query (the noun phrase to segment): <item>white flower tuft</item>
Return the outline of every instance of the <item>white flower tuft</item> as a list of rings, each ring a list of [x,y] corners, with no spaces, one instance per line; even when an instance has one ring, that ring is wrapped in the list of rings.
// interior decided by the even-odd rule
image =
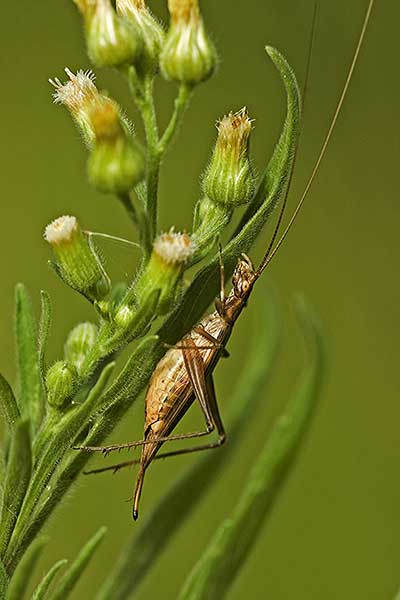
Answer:
[[[47,226],[44,233],[44,237],[47,242],[53,245],[58,245],[70,241],[73,236],[78,230],[78,223],[76,218],[72,216],[61,216],[48,225]]]
[[[55,93],[53,94],[54,102],[58,104],[64,104],[71,112],[76,113],[82,109],[82,106],[98,99],[99,93],[94,82],[95,80],[95,74],[90,70],[85,71],[80,70],[75,74],[66,67],[65,71],[70,80],[64,83],[57,78],[53,79],[49,79],[50,84],[56,89]]]
[[[156,239],[154,243],[154,251],[162,260],[169,264],[174,264],[185,263],[193,256],[195,249],[195,245],[188,235],[185,233],[175,232],[172,227],[169,232],[160,234]]]

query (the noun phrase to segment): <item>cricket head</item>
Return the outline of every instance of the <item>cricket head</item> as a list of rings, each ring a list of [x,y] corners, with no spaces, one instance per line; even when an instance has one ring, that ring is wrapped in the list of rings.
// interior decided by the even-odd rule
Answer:
[[[239,259],[232,276],[232,284],[233,286],[232,291],[235,297],[243,301],[247,299],[252,289],[255,279],[255,274],[254,267],[250,258],[246,255],[242,254],[240,259]]]
[[[232,288],[222,307],[223,317],[229,322],[234,322],[241,312],[244,307],[251,292],[256,278],[254,267],[248,255],[242,254],[238,261],[232,276]]]

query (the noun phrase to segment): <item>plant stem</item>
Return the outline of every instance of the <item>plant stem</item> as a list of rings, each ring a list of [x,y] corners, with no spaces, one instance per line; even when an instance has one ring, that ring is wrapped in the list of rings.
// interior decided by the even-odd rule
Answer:
[[[192,87],[182,83],[179,88],[179,91],[174,104],[174,110],[169,123],[163,134],[158,147],[161,156],[163,156],[168,148],[176,131],[178,130],[181,124],[192,94]]]
[[[150,257],[152,245],[151,240],[151,233],[146,213],[141,204],[138,211],[136,207],[135,207],[129,194],[120,194],[118,198],[125,209],[132,223],[135,225],[139,232],[141,245],[144,252],[145,257]],[[139,201],[141,203],[140,198]]]
[[[143,88],[143,95],[137,98],[137,103],[142,116],[145,131],[147,150],[146,192],[146,209],[149,221],[151,242],[154,238],[157,230],[157,210],[158,188],[160,164],[161,157],[158,149],[159,143],[159,136],[153,94],[153,79],[146,79]]]

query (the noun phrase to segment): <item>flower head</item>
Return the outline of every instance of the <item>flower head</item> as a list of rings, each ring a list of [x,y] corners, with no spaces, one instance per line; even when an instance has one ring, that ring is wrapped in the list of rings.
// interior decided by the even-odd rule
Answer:
[[[97,100],[99,93],[95,85],[95,75],[92,70],[84,71],[80,70],[75,74],[66,66],[65,71],[69,80],[63,83],[58,78],[48,79],[56,90],[53,95],[54,100],[56,104],[63,104],[72,112],[79,112],[82,106]]]
[[[173,264],[177,265],[182,263],[186,263],[194,254],[195,247],[189,235],[185,233],[175,232],[173,227],[168,232],[160,234],[156,239],[154,243],[154,251],[161,260],[168,264]]]
[[[165,35],[163,28],[148,8],[144,0],[116,0],[116,7],[117,13],[133,24],[140,33],[143,41],[143,47],[142,54],[135,65],[145,73],[157,71],[160,52],[163,44]]]
[[[76,218],[72,216],[61,216],[45,227],[44,236],[45,240],[51,245],[55,259],[54,265],[57,272],[68,285],[91,300],[100,300],[108,293],[110,286],[109,279],[105,272],[100,259],[95,250],[93,244],[89,243],[88,238],[82,231]]]
[[[56,219],[45,228],[44,236],[46,241],[53,246],[67,245],[78,232],[78,223],[76,217],[72,216],[63,216]]]
[[[206,32],[199,8],[198,0],[169,0],[168,4],[171,20],[170,25],[160,59],[161,68],[165,77],[192,86],[198,84],[211,76],[215,69],[217,60],[215,48]]]
[[[109,0],[75,0],[84,20],[88,54],[93,63],[99,66],[108,66],[117,67],[135,62],[142,50],[142,40],[137,30],[127,21],[118,16]]]
[[[160,294],[156,310],[157,314],[165,314],[173,307],[182,286],[182,279],[185,268],[194,254],[196,246],[188,234],[176,232],[172,228],[166,233],[161,233],[156,239],[153,246],[153,250],[148,263],[139,278],[134,289],[137,302],[139,306],[146,303],[155,290],[159,290]]]
[[[251,166],[249,155],[249,139],[252,128],[252,122],[245,107],[236,113],[230,112],[217,123],[218,136],[210,162],[203,179],[203,189],[206,196],[216,203],[232,207],[248,202],[254,193],[255,179]]]
[[[126,122],[122,120],[119,107],[115,102],[110,101],[94,107],[89,115],[95,139],[88,162],[88,174],[93,185],[102,191],[110,193],[125,194],[138,184],[144,175],[145,167],[143,152],[141,148],[128,130]]]
[[[64,68],[69,80],[62,82],[57,78],[48,80],[55,89],[53,96],[55,103],[64,105],[69,111],[82,133],[86,141],[89,145],[93,142],[94,134],[90,116],[92,110],[101,105],[111,100],[104,95],[100,93],[95,84],[95,75],[91,70],[87,71],[79,70],[75,75],[70,69]]]

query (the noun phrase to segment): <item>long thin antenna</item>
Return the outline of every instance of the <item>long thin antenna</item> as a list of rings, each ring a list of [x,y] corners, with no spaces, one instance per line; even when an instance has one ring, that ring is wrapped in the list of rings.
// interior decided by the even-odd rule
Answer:
[[[348,73],[329,128],[324,140],[319,154],[307,184],[301,197],[282,235],[271,252],[266,256],[256,273],[260,275],[275,255],[285,239],[303,205],[316,176],[330,140],[342,108],[343,103],[346,97],[348,90],[359,56],[364,40],[366,32],[375,0],[370,0],[364,19],[363,25]]]
[[[282,204],[274,231],[266,252],[256,272],[256,276],[260,276],[263,271],[269,255],[271,252],[275,242],[285,211],[294,171],[297,156],[298,144],[297,144],[290,173],[289,176]],[[306,67],[306,75],[303,90],[303,116],[304,114],[304,107],[309,83],[311,68],[312,56],[315,37],[316,25],[318,8],[318,4],[315,3],[314,7],[308,52]]]

